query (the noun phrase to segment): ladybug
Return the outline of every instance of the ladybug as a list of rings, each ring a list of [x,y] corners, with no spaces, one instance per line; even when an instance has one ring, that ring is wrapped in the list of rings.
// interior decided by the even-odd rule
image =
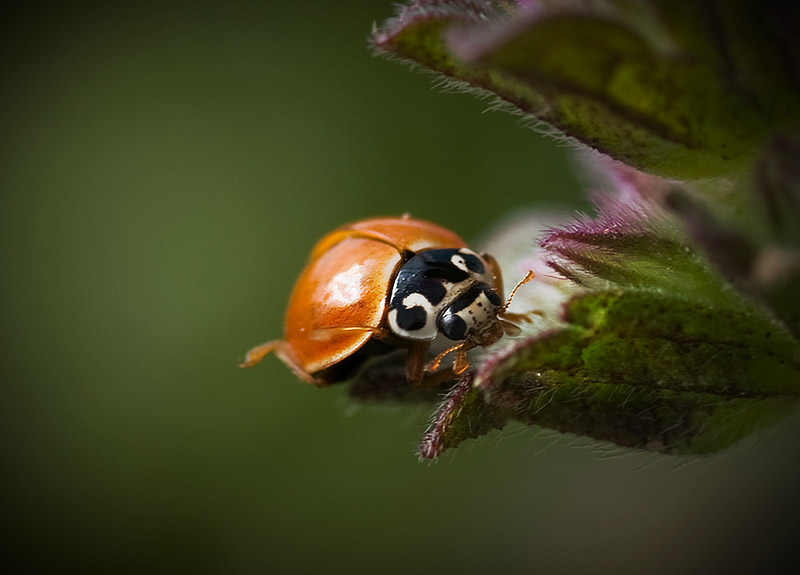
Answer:
[[[421,385],[427,372],[435,371],[446,355],[454,351],[455,358],[446,375],[460,374],[470,366],[465,353],[471,348],[491,345],[505,334],[516,335],[521,330],[510,321],[523,317],[506,311],[516,289],[534,277],[529,271],[505,303],[501,298],[503,288],[500,268],[492,256],[469,249],[461,238],[451,231],[429,222],[412,218],[407,214],[401,217],[373,218],[349,224],[332,231],[317,243],[293,290],[285,319],[284,339],[266,342],[248,351],[241,367],[254,366],[272,351],[298,376],[307,382],[322,386],[350,378],[368,358],[400,348],[406,348],[406,378],[413,385]],[[457,343],[426,364],[427,348],[440,335]]]

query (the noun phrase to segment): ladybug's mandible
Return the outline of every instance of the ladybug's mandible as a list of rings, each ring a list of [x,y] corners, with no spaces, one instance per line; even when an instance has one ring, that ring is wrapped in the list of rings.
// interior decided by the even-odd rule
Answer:
[[[242,367],[254,366],[272,351],[301,379],[320,386],[350,378],[367,358],[398,348],[407,348],[406,375],[409,383],[422,384],[426,371],[435,371],[446,354],[455,353],[451,373],[458,374],[469,368],[466,352],[471,348],[491,345],[505,334],[516,335],[520,329],[508,320],[521,317],[505,313],[516,289],[534,276],[530,271],[504,303],[501,272],[495,259],[488,254],[474,252],[454,233],[437,225],[405,215],[399,218],[377,218],[360,221],[336,229],[317,243],[293,290],[285,320],[284,339],[271,341],[252,348],[246,355]],[[426,361],[429,344],[440,335],[457,343],[430,362]]]

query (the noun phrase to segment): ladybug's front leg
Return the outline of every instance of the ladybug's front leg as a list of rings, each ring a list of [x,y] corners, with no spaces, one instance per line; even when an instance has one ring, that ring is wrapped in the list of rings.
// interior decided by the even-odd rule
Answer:
[[[413,341],[409,346],[406,358],[406,377],[408,382],[416,386],[420,386],[424,377],[426,362],[425,360],[430,343],[427,341]]]
[[[429,346],[429,342],[425,341],[415,341],[410,344],[406,359],[406,373],[407,381],[416,387],[420,387],[424,388],[437,386],[447,381],[453,380],[457,374],[452,367],[433,372],[430,371],[429,366],[426,362],[427,353]]]

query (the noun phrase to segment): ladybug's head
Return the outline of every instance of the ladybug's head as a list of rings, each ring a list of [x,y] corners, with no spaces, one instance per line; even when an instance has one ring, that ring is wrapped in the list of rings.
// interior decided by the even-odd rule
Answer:
[[[493,285],[482,282],[474,284],[444,309],[439,318],[438,323],[440,332],[450,340],[467,342],[469,347],[490,345],[502,337],[506,332],[506,325],[512,326],[498,317],[505,309],[503,302]]]
[[[467,348],[490,345],[507,333],[518,333],[518,328],[500,317],[506,310],[508,302],[504,303],[499,292],[501,280],[496,264],[491,257],[465,248],[447,248],[422,251],[409,258],[396,274],[389,299],[388,326],[393,333],[403,339],[418,341],[431,341],[440,334],[454,341],[464,342]]]
[[[441,333],[450,339],[461,342],[441,353],[425,367],[427,371],[436,371],[443,358],[454,351],[455,357],[453,363],[453,374],[461,374],[469,367],[466,352],[475,347],[483,347],[491,345],[505,335],[520,335],[520,327],[503,317],[517,290],[520,286],[533,278],[533,272],[529,272],[512,291],[508,299],[503,303],[494,287],[488,284],[476,284],[446,308],[439,321]],[[521,317],[517,314],[512,314],[516,318]]]
[[[457,375],[469,366],[465,353],[471,348],[490,346],[505,334],[517,335],[520,328],[502,317],[517,288],[532,277],[532,272],[513,290],[508,300],[504,303],[500,294],[502,283],[499,267],[491,256],[480,254],[465,248],[447,248],[422,251],[409,258],[397,272],[390,295],[387,321],[390,331],[400,338],[415,341],[432,341],[440,335],[458,343],[441,354],[427,366],[428,371],[436,370],[443,357],[452,352],[456,352],[453,370]]]

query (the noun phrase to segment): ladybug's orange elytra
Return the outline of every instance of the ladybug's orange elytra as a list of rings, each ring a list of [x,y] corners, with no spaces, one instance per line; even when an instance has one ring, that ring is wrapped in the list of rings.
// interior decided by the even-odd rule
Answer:
[[[284,338],[256,346],[247,353],[242,368],[254,365],[273,351],[294,373],[307,382],[322,385],[349,378],[366,358],[396,347],[407,348],[407,377],[411,383],[420,384],[424,376],[428,346],[440,334],[459,343],[448,351],[456,351],[455,372],[459,373],[467,368],[466,351],[472,347],[489,345],[506,333],[513,333],[519,329],[501,317],[509,304],[501,301],[502,279],[496,261],[490,255],[474,253],[456,233],[431,223],[406,216],[398,218],[379,218],[364,220],[340,227],[322,238],[312,250],[308,263],[295,284],[285,318]],[[439,365],[441,356],[431,364]],[[530,273],[521,283],[532,278]]]

